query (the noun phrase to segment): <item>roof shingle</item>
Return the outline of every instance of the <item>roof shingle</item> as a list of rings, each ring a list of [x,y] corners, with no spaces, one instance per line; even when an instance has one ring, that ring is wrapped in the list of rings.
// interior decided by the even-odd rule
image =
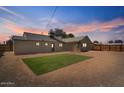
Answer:
[[[84,39],[84,36],[80,36],[82,37],[76,37],[72,38],[62,39],[62,41],[67,43],[72,42],[78,42],[83,39]]]
[[[71,38],[61,39],[56,37],[55,40],[51,38],[47,35],[43,35],[37,34],[32,33],[24,32],[23,36],[13,36],[12,39],[21,40],[38,40],[51,41],[56,41],[56,40],[67,43],[74,42],[78,42],[86,37],[86,36],[77,37]]]
[[[50,36],[37,34],[32,33],[24,32],[23,36],[13,36],[12,39],[21,40],[38,40],[51,41],[56,41],[52,39],[49,37]]]

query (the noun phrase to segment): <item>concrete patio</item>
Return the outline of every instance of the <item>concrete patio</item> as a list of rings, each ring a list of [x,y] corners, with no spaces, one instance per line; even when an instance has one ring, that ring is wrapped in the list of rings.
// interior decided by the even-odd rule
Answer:
[[[81,87],[86,86],[124,86],[124,52],[119,52],[101,51],[91,51],[89,52],[84,52],[86,53],[78,52],[80,53],[74,52],[66,52],[50,53],[42,54],[24,55],[16,56],[12,53],[14,52],[5,52],[1,59],[0,57],[0,86],[54,86],[77,86]],[[66,67],[47,73],[42,75],[36,76],[24,63],[21,59],[23,58],[30,57],[40,56],[56,54],[60,54],[61,53],[70,53],[84,55],[92,57],[92,58],[85,61],[70,65]]]

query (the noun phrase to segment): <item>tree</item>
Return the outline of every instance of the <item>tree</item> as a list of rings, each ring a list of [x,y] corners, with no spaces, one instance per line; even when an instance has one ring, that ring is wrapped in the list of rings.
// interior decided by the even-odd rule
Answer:
[[[100,43],[96,40],[92,43],[96,44]]]
[[[115,40],[115,43],[121,43],[122,45],[123,41],[121,40]]]
[[[107,42],[110,43],[110,44],[115,42],[112,40],[111,40]]]
[[[120,51],[122,51],[122,45],[123,41],[121,40],[115,40],[115,43],[120,43],[121,44],[120,47]]]
[[[62,30],[64,29],[60,29],[56,28],[53,30],[52,28],[49,32],[49,36],[53,38],[54,37],[67,38],[73,37],[75,36],[71,33],[69,34],[65,34],[67,33]]]
[[[54,33],[53,29],[50,29],[49,33],[48,33],[51,38],[53,38],[55,35],[55,31]]]
[[[10,39],[6,41],[6,45],[9,46],[10,50],[13,50],[13,41]]]
[[[13,41],[11,39],[6,41],[6,45],[13,45]]]
[[[75,36],[71,33],[69,33],[68,36],[70,38],[74,37]]]
[[[66,35],[66,33],[61,29],[55,28],[55,33],[57,37],[62,37]]]
[[[62,29],[55,28],[55,30],[51,29],[49,32],[50,37],[56,37],[54,36],[59,37],[64,37],[65,35],[65,31],[64,33]]]

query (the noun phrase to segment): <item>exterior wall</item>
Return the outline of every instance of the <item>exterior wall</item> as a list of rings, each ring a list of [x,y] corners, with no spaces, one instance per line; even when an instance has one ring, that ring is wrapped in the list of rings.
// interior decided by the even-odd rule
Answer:
[[[80,46],[79,48],[80,44],[79,42],[75,42],[74,44],[73,51],[79,52],[80,50]]]
[[[84,41],[83,40],[80,44],[80,49],[81,49],[85,48],[87,51],[92,49],[91,45],[92,44]],[[88,45],[85,47],[81,46],[84,44],[82,43],[86,43]]]
[[[88,37],[85,37],[84,39],[80,41],[79,48],[82,49],[87,50],[88,51],[92,49],[92,43]],[[87,47],[86,48],[82,47],[82,44],[85,43],[87,44]]]
[[[14,40],[14,53],[17,54],[24,54],[39,53],[52,52],[52,48],[51,45],[52,43],[55,44],[55,49],[56,53],[58,51],[63,51],[63,47],[59,47],[59,42],[55,41],[57,42],[48,42],[47,40],[48,46],[45,46],[45,41],[24,41]],[[36,42],[39,42],[41,44],[38,46],[36,46]]]
[[[79,51],[78,44],[79,43],[74,42],[72,43],[66,43],[65,46],[65,50],[68,51]]]
[[[75,44],[71,43],[64,43],[64,48],[63,46],[64,49],[62,50],[67,51],[72,51],[73,49],[73,45]]]
[[[61,42],[56,41],[55,43],[54,41],[55,46],[54,49],[55,47],[55,52],[59,52],[64,50],[64,47],[63,49],[64,45],[63,43],[62,43],[62,47],[59,46],[60,43],[61,45]]]
[[[57,41],[28,41],[24,40],[25,41],[21,40],[14,40],[14,49],[13,49],[15,54],[26,54],[39,53],[52,52],[56,51],[54,52],[67,51],[80,51],[82,47],[83,42],[84,43],[87,43],[87,50],[90,50],[91,48],[91,43],[92,43],[89,38],[85,38],[79,42],[67,43],[61,43],[64,45],[61,47],[58,45],[62,42]],[[52,44],[54,44],[54,51],[52,51],[51,43]],[[41,44],[38,46],[36,46],[36,42],[38,42]],[[45,43],[47,42],[48,44],[48,46],[45,46]]]
[[[91,40],[87,37],[86,37],[79,42],[67,43],[64,45],[64,49],[67,51],[73,51],[80,52],[82,49],[88,51],[92,49],[92,44]],[[86,43],[87,45],[87,47],[85,48],[82,47],[83,43]]]

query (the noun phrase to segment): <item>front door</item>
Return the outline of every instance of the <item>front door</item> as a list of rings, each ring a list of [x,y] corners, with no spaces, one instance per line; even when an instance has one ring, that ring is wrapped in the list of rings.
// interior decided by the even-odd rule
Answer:
[[[52,42],[51,47],[52,52],[56,51],[55,50],[55,44],[53,43]]]

